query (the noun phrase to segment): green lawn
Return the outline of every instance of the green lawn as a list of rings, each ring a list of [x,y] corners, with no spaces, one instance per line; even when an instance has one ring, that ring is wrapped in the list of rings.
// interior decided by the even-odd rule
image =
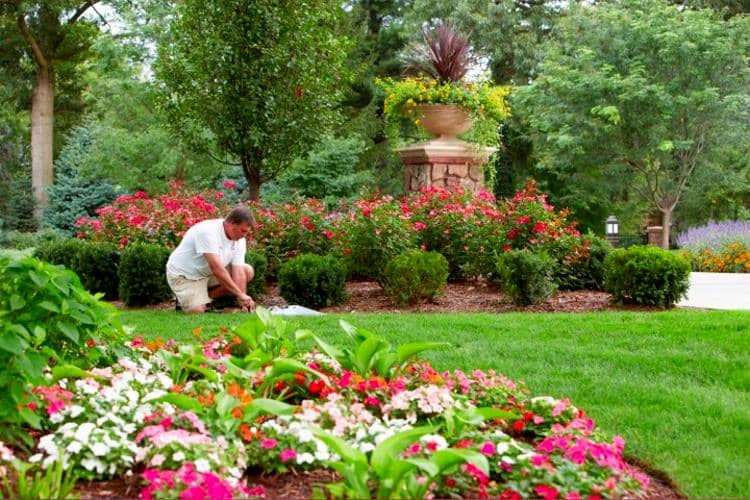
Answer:
[[[668,474],[685,494],[691,497],[750,497],[750,312],[671,311],[658,313],[613,312],[584,314],[366,314],[297,318],[293,321],[332,340],[346,340],[338,325],[338,318],[378,333],[395,343],[419,340],[448,340],[454,347],[425,355],[440,369],[459,368],[464,370],[493,368],[517,380],[526,381],[533,394],[570,398],[574,404],[586,410],[602,429],[626,438],[628,454]],[[201,326],[207,331],[221,326],[230,327],[242,323],[243,314],[214,314],[187,316],[169,312],[131,312],[123,313],[123,322],[150,337],[189,339],[194,328]]]

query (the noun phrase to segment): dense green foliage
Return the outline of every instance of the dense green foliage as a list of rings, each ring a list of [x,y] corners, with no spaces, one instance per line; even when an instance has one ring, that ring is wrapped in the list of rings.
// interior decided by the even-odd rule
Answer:
[[[64,236],[54,229],[47,228],[36,232],[6,231],[0,232],[0,248],[9,248],[21,250],[24,249],[34,248],[49,242],[55,242],[64,239]]]
[[[238,160],[248,182],[251,199],[257,200],[261,183],[274,177],[294,158],[304,152],[305,146],[319,137],[338,120],[337,106],[349,77],[344,68],[346,41],[335,32],[339,22],[340,4],[330,0],[318,1],[314,8],[303,0],[280,3],[240,0],[187,0],[176,5],[168,41],[159,47],[159,56],[155,69],[162,86],[162,102],[179,134],[197,146],[206,144],[206,139],[215,140],[221,149]]]
[[[293,195],[315,198],[326,201],[329,206],[333,206],[343,198],[355,198],[365,186],[373,184],[374,178],[372,170],[357,170],[357,166],[365,146],[363,140],[358,137],[350,137],[341,139],[326,137],[305,157],[295,159],[286,171],[281,173],[274,183],[267,184],[263,196],[263,201],[286,201]]]
[[[545,301],[557,289],[553,279],[555,263],[549,256],[543,253],[535,253],[527,249],[511,250],[498,255],[497,266],[498,280],[502,288],[511,298],[516,305],[524,306],[538,304]]]
[[[686,294],[689,286],[690,264],[682,257],[668,251],[650,246],[634,246],[626,249],[618,249],[608,255],[604,262],[604,288],[617,303],[630,302],[643,305],[652,305],[664,308],[670,308]]]
[[[77,239],[64,239],[45,243],[36,248],[34,256],[39,259],[57,265],[62,265],[77,274],[85,289],[92,293],[102,293],[107,299],[112,300],[118,298],[119,281],[118,274],[120,251],[116,244],[99,242],[88,242]]]
[[[268,264],[268,260],[262,251],[248,250],[245,257],[246,262],[252,266],[254,271],[254,278],[248,286],[248,290],[247,293],[253,297],[257,297],[266,292],[266,287]]]
[[[30,387],[45,384],[44,371],[51,359],[59,366],[72,364],[85,368],[97,363],[105,353],[104,347],[121,340],[123,332],[114,319],[114,308],[101,302],[84,290],[74,272],[28,257],[17,262],[0,257],[0,362],[4,368],[0,376],[0,420],[12,439],[22,438],[16,426],[23,422],[38,428],[40,424],[39,418],[28,406],[37,399],[31,394]]]
[[[695,175],[711,157],[723,149],[723,158],[729,158],[732,150],[744,151],[746,141],[724,132],[732,128],[745,138],[749,132],[747,89],[750,77],[746,53],[750,44],[746,20],[738,17],[726,22],[710,10],[679,9],[660,0],[640,0],[602,3],[594,7],[578,7],[560,24],[560,36],[545,58],[538,78],[529,86],[518,89],[513,102],[531,126],[539,167],[557,175],[563,199],[581,218],[595,210],[598,220],[603,220],[608,206],[624,193],[637,194],[662,216],[666,243],[674,211],[688,186],[696,181]],[[616,188],[607,199],[581,191],[582,182],[605,189]],[[632,184],[604,183],[607,177],[631,180]],[[739,165],[723,164],[729,170],[746,165],[743,160]]]
[[[75,235],[77,228],[75,224],[81,217],[91,217],[96,215],[95,209],[113,202],[119,193],[118,189],[108,182],[86,178],[82,173],[82,165],[92,141],[90,125],[82,125],[73,130],[55,163],[55,183],[48,191],[48,206],[45,212],[44,224],[56,229],[69,236]]]
[[[583,245],[582,255],[575,255],[573,249],[567,248],[573,241],[562,241],[560,246],[556,247],[553,251],[557,260],[557,264],[554,275],[554,279],[560,290],[601,290],[604,280],[604,261],[606,257],[613,249],[612,245],[606,240],[591,234],[582,236],[582,243],[575,242],[575,245]]]
[[[341,260],[331,255],[322,256],[311,254],[303,254],[286,262],[279,271],[278,278],[280,295],[289,303],[317,309],[342,303],[346,298],[346,269]]]
[[[118,274],[119,278],[119,297],[128,305],[145,305],[160,302],[170,297],[172,293],[166,280],[166,263],[171,251],[164,246],[144,243],[137,243],[127,246],[121,255]]]
[[[383,288],[392,300],[398,305],[414,304],[423,299],[431,300],[440,295],[447,283],[448,273],[448,261],[440,253],[432,251],[426,252],[419,250],[412,250],[401,254],[390,260],[385,267],[383,279]]]

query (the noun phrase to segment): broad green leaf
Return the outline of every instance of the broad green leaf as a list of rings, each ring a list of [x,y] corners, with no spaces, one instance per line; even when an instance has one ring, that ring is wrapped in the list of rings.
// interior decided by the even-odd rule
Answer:
[[[19,354],[23,352],[29,346],[26,342],[17,335],[12,332],[6,330],[0,333],[0,349],[4,350],[12,354]]]
[[[181,409],[187,411],[192,411],[197,414],[202,413],[204,407],[195,399],[183,394],[171,393],[152,400],[154,402],[166,402],[172,404]]]
[[[56,382],[62,379],[69,379],[90,378],[101,379],[102,377],[95,376],[89,372],[73,365],[59,365],[52,368],[53,382]]]
[[[36,285],[40,288],[44,288],[49,281],[48,277],[33,270],[29,270],[29,276]]]
[[[36,325],[34,328],[33,334],[35,342],[36,345],[43,343],[46,338],[46,329],[40,325]]]
[[[340,320],[339,323],[341,327],[350,337],[354,338],[356,337],[358,333],[358,329],[344,320]]]
[[[339,455],[344,463],[353,464],[363,464],[366,468],[367,462],[367,456],[361,451],[351,446],[345,441],[322,430],[314,427],[311,432],[329,446],[333,451]]]
[[[384,499],[388,499],[392,497],[394,492],[399,489],[399,486],[405,475],[413,471],[418,467],[414,464],[406,460],[398,459],[390,463],[390,465],[384,476],[380,476],[380,483],[376,497]]]
[[[77,344],[79,341],[79,333],[77,327],[72,323],[67,321],[59,320],[57,323],[59,330],[67,337],[72,341]]]
[[[42,308],[55,313],[59,313],[60,311],[59,307],[53,303],[49,301],[43,301],[37,304],[37,305]]]
[[[419,353],[427,350],[448,348],[452,344],[445,342],[417,342],[413,343],[409,343],[399,346],[396,351],[397,363],[400,364],[415,355]]]
[[[489,407],[481,407],[483,408],[478,408],[474,411],[485,420],[490,419],[503,419],[507,420],[517,417],[516,413],[495,408]]]
[[[256,314],[263,324],[267,325],[271,324],[273,317],[269,311],[265,308],[261,306],[257,306],[255,312]]]
[[[423,426],[403,431],[388,438],[378,445],[372,454],[370,462],[379,477],[383,477],[392,463],[399,458],[401,453],[410,445],[417,441],[422,436],[434,432],[435,426]]]
[[[16,357],[16,362],[28,381],[36,385],[43,383],[43,372],[48,363],[47,358],[41,354],[32,351],[28,351],[23,355]]]
[[[466,462],[471,463],[487,474],[489,474],[489,464],[486,457],[481,453],[475,450],[451,448],[436,451],[431,457],[431,460],[443,471],[455,465]]]
[[[22,339],[27,342],[31,340],[31,335],[27,328],[21,324],[14,324],[10,326],[10,330],[18,335]]]
[[[306,338],[311,337],[325,354],[341,363],[345,355],[342,350],[326,342],[309,330],[302,330],[295,332],[295,339],[298,341]]]
[[[299,407],[276,400],[263,398],[253,400],[246,408],[243,421],[248,422],[253,422],[258,415],[263,414],[270,414],[279,416],[284,415],[290,415]]]
[[[13,294],[10,299],[10,307],[12,311],[14,311],[20,309],[25,306],[26,302],[20,295],[14,294]]]
[[[437,476],[440,472],[440,468],[436,463],[431,460],[424,458],[410,458],[405,460],[413,464],[430,476]]]
[[[190,363],[184,367],[202,375],[208,380],[212,382],[218,382],[218,375],[216,371],[212,369],[202,367],[202,366]]]
[[[41,418],[35,413],[26,407],[24,407],[18,411],[19,414],[23,420],[29,424],[32,428],[39,429],[41,426]]]
[[[373,336],[366,339],[356,347],[355,354],[355,362],[359,370],[360,375],[365,376],[372,366],[373,362],[373,358],[376,353],[380,351],[386,351],[390,345],[381,339]]]

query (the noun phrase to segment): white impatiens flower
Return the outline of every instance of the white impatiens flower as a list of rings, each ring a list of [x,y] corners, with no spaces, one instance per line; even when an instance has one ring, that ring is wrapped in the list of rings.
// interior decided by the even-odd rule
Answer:
[[[206,473],[210,471],[211,469],[209,462],[205,459],[200,458],[202,459],[199,459],[195,460],[194,464],[197,471],[201,473]]]
[[[421,437],[420,441],[425,445],[433,444],[435,448],[435,451],[445,449],[449,446],[447,441],[442,436],[435,434],[429,434]]]
[[[177,462],[182,462],[185,458],[185,454],[181,451],[177,451],[179,452],[174,453],[172,457],[173,460]]]
[[[73,438],[82,443],[87,443],[90,437],[91,433],[97,426],[93,423],[89,422],[85,422],[79,426]]]
[[[296,462],[301,465],[307,463],[314,463],[314,462],[316,458],[312,454],[308,452],[303,452],[305,453],[300,453],[297,455]]]
[[[89,446],[89,447],[94,455],[99,457],[104,456],[111,450],[108,446],[101,442],[97,442]]]
[[[83,446],[79,441],[71,441],[66,448],[67,453],[75,454],[79,453],[82,450]]]
[[[85,411],[85,410],[86,409],[81,406],[77,405],[73,405],[69,408],[70,416],[73,418],[75,418]]]

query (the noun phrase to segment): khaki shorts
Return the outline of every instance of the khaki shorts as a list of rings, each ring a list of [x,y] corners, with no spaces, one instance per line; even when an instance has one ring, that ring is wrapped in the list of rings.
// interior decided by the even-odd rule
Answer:
[[[167,282],[175,295],[182,309],[186,311],[202,305],[209,304],[212,300],[207,293],[209,289],[220,284],[215,275],[197,280],[187,278],[181,275],[175,275],[167,272]]]

